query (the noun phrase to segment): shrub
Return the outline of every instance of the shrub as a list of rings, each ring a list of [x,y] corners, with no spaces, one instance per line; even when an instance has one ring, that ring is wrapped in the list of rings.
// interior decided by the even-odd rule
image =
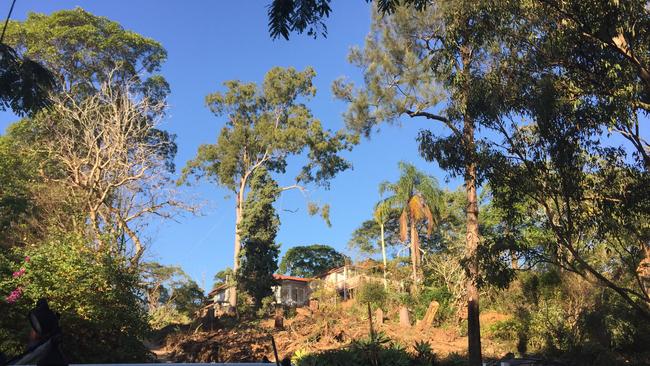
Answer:
[[[515,319],[506,319],[508,320],[499,321],[489,326],[488,333],[494,338],[503,341],[515,341],[517,340],[521,330],[521,325],[519,321]]]
[[[137,362],[147,361],[149,353],[141,342],[149,330],[145,308],[140,296],[137,273],[128,265],[125,259],[118,256],[91,249],[80,235],[63,235],[39,246],[15,250],[12,270],[21,274],[8,276],[6,267],[0,279],[0,290],[4,295],[13,289],[22,288],[21,296],[12,303],[2,302],[0,326],[9,332],[0,335],[0,343],[3,351],[16,354],[16,335],[24,334],[29,328],[25,315],[40,297],[47,297],[50,307],[61,314],[60,322],[64,333],[63,349],[70,361],[76,363]]]
[[[442,321],[446,320],[452,317],[455,312],[452,299],[452,293],[445,287],[442,286],[438,287],[425,287],[419,296],[414,302],[414,312],[417,319],[423,318],[429,306],[432,301],[437,301],[440,305],[437,313],[436,318]]]
[[[262,299],[260,308],[256,312],[258,317],[261,318],[274,315],[275,305],[275,297],[273,296],[267,296]]]
[[[356,298],[358,302],[364,304],[369,303],[375,307],[383,307],[385,304],[387,298],[387,294],[382,283],[372,281],[361,283],[358,289]]]

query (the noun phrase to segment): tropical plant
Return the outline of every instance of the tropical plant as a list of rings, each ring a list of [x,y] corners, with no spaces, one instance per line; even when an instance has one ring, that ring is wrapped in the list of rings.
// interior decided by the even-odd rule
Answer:
[[[440,219],[442,206],[441,201],[441,193],[434,178],[419,171],[412,165],[400,161],[399,166],[401,173],[398,181],[394,183],[384,182],[380,185],[380,194],[391,193],[393,194],[380,203],[383,213],[389,206],[401,210],[399,222],[401,241],[409,243],[411,256],[412,277],[415,288],[420,280],[418,271],[421,263],[421,250],[418,232],[418,225],[425,225],[427,234],[430,235]]]

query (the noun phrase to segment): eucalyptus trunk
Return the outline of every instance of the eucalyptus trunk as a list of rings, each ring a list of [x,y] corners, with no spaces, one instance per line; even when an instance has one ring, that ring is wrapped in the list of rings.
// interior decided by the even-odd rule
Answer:
[[[236,209],[235,228],[234,251],[233,273],[236,282],[240,261],[241,241],[241,237],[239,233],[239,226],[241,222],[244,205],[244,193],[246,184],[246,180],[242,179],[239,190],[236,197]],[[229,293],[229,303],[231,307],[235,308],[237,304],[237,283],[235,282],[231,287]]]
[[[467,95],[471,86],[470,81],[469,65],[471,61],[471,50],[465,45],[461,50],[462,71],[464,86],[462,101],[464,111],[463,116],[463,147],[468,158],[465,167],[465,184],[467,199],[466,222],[466,256],[468,260],[468,267],[469,277],[467,281],[468,343],[469,366],[482,366],[479,312],[479,293],[476,282],[479,270],[478,259],[476,254],[479,243],[478,209],[477,188],[477,168],[475,158],[475,151],[474,120],[467,109]]]

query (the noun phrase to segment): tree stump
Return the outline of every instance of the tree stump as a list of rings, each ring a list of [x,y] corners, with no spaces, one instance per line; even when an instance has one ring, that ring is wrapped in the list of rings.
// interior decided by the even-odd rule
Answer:
[[[314,312],[318,311],[319,307],[319,303],[318,300],[312,299],[309,302],[309,308]]]
[[[274,324],[275,329],[282,329],[284,328],[283,324],[284,314],[284,310],[282,307],[278,307],[275,309],[275,313]]]
[[[421,328],[427,328],[432,326],[435,319],[435,317],[440,306],[438,302],[434,300],[430,304],[420,325]]]
[[[382,309],[380,308],[378,308],[375,312],[375,319],[374,319],[377,325],[380,325],[384,323],[384,313]]]
[[[207,321],[206,328],[212,330],[210,331],[214,330],[215,316],[215,311],[213,307],[211,307],[207,309],[207,313],[206,315]]]
[[[402,306],[401,308],[400,306],[399,318],[400,322],[400,326],[405,327],[410,327],[411,325],[410,317],[408,309],[404,306]]]

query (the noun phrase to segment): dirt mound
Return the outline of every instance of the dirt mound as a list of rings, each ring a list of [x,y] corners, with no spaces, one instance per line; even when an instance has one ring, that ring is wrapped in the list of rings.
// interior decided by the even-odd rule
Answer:
[[[228,329],[219,329],[209,332],[181,333],[167,337],[164,349],[166,358],[175,362],[187,362],[191,363],[198,362],[204,363],[217,362],[258,362],[272,354],[272,348],[269,334],[264,329],[260,329],[253,324],[242,325],[241,327]]]

